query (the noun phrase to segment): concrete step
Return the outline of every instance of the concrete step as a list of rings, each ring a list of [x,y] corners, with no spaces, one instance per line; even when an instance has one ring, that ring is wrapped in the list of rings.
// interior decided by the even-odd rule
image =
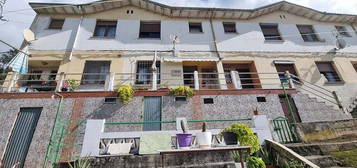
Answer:
[[[316,155],[329,155],[331,152],[344,151],[350,150],[357,149],[357,140],[350,140],[352,141],[340,142],[326,142],[306,144],[301,143],[289,144],[285,144],[286,146],[299,154],[303,156]]]
[[[328,167],[334,166],[338,166],[335,160],[329,155],[312,155],[310,156],[306,156],[305,158],[309,160],[319,166],[323,168]]]

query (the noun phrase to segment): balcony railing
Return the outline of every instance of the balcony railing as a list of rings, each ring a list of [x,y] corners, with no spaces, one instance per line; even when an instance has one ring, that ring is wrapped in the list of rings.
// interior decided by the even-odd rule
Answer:
[[[183,85],[193,88],[195,90],[211,90],[222,89],[226,90],[253,89],[282,89],[281,81],[285,81],[290,84],[285,86],[293,89],[294,85],[292,80],[282,79],[278,76],[285,73],[274,73],[240,72],[234,71],[222,73],[200,73],[196,71],[190,73],[158,73],[154,72],[150,73],[116,73],[112,72],[106,73],[60,73],[56,74],[52,73],[45,74],[41,73],[35,73],[19,74],[15,72],[11,72],[7,74],[0,74],[1,92],[36,92],[57,91],[55,92],[69,91],[68,87],[68,83],[77,83],[79,86],[70,91],[111,91],[123,84],[131,84],[135,89],[154,90],[162,88],[171,88]],[[40,78],[43,76],[49,77],[46,79]]]

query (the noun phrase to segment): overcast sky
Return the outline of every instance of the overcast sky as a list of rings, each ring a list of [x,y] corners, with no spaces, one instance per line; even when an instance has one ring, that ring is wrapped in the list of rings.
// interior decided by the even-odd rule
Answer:
[[[6,22],[0,21],[0,39],[5,41],[17,47],[20,45],[23,39],[22,35],[22,31],[30,26],[35,15],[35,12],[33,12],[28,4],[29,1],[34,2],[56,2],[61,3],[72,2],[77,3],[90,2],[94,0],[7,0],[4,11],[4,18],[10,21]],[[175,6],[205,7],[237,8],[242,9],[249,9],[259,7],[280,1],[281,0],[154,0],[168,5]],[[357,0],[287,0],[290,2],[312,8],[317,10],[336,13],[357,14]],[[0,44],[0,52],[6,51],[10,49],[3,44]]]

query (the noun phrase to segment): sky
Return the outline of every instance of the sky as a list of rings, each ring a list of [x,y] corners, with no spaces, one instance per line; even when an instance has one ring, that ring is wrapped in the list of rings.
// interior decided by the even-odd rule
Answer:
[[[35,16],[35,12],[31,10],[28,4],[29,1],[34,2],[47,2],[68,3],[70,2],[79,4],[94,1],[92,0],[7,0],[7,1],[4,7],[4,18],[8,20],[8,22],[0,21],[0,39],[18,48],[22,42],[23,38],[22,33],[24,29],[29,28]],[[172,6],[202,7],[230,8],[246,9],[250,9],[259,7],[280,1],[281,0],[152,0],[154,1]],[[357,14],[357,0],[287,0],[287,1],[308,7],[321,11],[336,13],[353,14]],[[3,44],[0,44],[0,53],[8,50],[10,48]]]

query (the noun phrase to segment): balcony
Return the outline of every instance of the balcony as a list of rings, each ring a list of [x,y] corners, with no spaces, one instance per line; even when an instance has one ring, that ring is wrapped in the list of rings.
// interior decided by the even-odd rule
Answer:
[[[125,84],[132,85],[134,89],[152,91],[172,88],[184,85],[192,88],[197,91],[200,90],[233,90],[266,89],[282,89],[282,85],[286,88],[294,88],[294,82],[290,79],[281,79],[285,74],[285,76],[290,74],[278,73],[269,73],[247,72],[227,71],[223,73],[219,73],[212,71],[196,71],[198,70],[187,71],[187,66],[183,73],[177,73],[173,72],[169,73],[158,73],[154,72],[148,73],[116,73],[112,72],[106,73],[50,73],[35,73],[19,74],[15,72],[10,72],[7,74],[0,74],[2,80],[0,80],[2,92],[15,92],[19,93],[24,92],[71,92],[106,91],[113,91],[121,85]],[[71,83],[76,85],[76,87],[70,87]],[[284,81],[284,85],[280,84]]]

